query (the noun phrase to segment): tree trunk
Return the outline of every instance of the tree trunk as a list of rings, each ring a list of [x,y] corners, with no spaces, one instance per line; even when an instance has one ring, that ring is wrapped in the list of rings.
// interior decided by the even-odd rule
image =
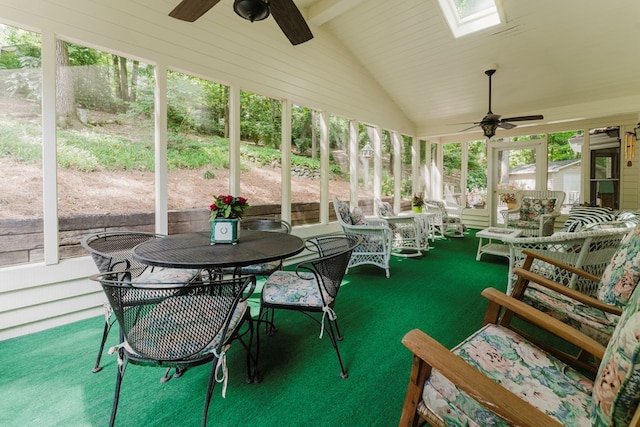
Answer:
[[[68,52],[66,42],[60,40],[56,40],[56,54],[58,74],[56,89],[56,119],[58,127],[64,129],[68,129],[72,128],[76,129],[83,128],[84,124],[80,120],[77,113],[74,89],[72,69],[70,65]]]

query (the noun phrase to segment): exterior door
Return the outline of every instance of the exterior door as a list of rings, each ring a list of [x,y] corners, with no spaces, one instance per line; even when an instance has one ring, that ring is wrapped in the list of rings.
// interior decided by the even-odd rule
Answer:
[[[490,203],[491,209],[489,223],[493,226],[503,226],[504,222],[502,212],[513,206],[515,192],[519,190],[547,189],[546,178],[547,160],[545,147],[546,140],[528,140],[520,142],[489,142],[492,151],[489,176],[492,199]]]

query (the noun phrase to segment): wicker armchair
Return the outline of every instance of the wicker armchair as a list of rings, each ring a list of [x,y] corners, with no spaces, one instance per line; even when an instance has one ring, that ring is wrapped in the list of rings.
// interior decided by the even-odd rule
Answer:
[[[423,231],[420,223],[414,216],[404,216],[396,214],[389,203],[376,198],[374,202],[375,211],[378,217],[386,220],[393,233],[393,250],[392,255],[405,256],[409,257],[422,255],[423,246],[422,237]]]
[[[573,233],[556,233],[550,236],[538,237],[504,237],[502,242],[508,245],[510,251],[508,277],[507,294],[511,294],[515,278],[514,268],[522,266],[526,256],[522,250],[529,250],[547,257],[583,270],[593,275],[600,277],[616,251],[620,242],[632,228],[592,231],[584,231]],[[546,263],[535,261],[532,270],[552,280],[591,296],[595,296],[596,290],[596,284],[577,275],[562,269],[558,269]]]
[[[334,195],[333,204],[337,219],[345,234],[352,234],[363,237],[361,243],[356,246],[351,254],[348,268],[369,264],[385,269],[386,277],[390,277],[389,263],[391,254],[393,239],[393,233],[387,222],[383,219],[379,218],[364,217],[360,212],[355,219],[356,225],[347,203],[339,200]],[[354,212],[358,214],[359,208],[356,208]]]
[[[454,208],[449,209],[443,201],[431,199],[425,199],[423,208],[433,215],[429,220],[430,226],[429,233],[432,239],[436,238],[457,237],[464,237],[465,226],[462,222],[462,213],[464,208],[457,206]]]
[[[566,196],[563,191],[551,191],[521,190],[516,193],[516,207],[502,212],[504,220],[505,227],[523,229],[523,236],[548,236],[554,233],[555,220],[560,214],[563,202]]]

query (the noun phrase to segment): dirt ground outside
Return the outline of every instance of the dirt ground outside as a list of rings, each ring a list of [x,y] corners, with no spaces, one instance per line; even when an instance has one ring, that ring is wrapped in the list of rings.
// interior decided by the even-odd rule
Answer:
[[[59,216],[71,216],[79,214],[106,214],[144,212],[153,212],[155,208],[155,172],[133,171],[110,171],[84,172],[72,169],[57,168]],[[0,157],[0,219],[31,218],[42,216],[43,196],[42,165],[19,162],[7,157]],[[229,186],[229,169],[213,170],[215,178],[205,179],[203,173],[211,169],[206,167],[199,169],[169,170],[168,177],[169,210],[178,210],[209,207],[213,195],[227,194]],[[241,195],[247,198],[251,205],[278,204],[281,199],[282,170],[279,166],[248,166],[241,173]],[[34,103],[24,100],[0,96],[0,117],[11,120],[31,120],[40,124],[39,112]],[[112,134],[138,137],[140,132],[135,123],[125,123],[110,113],[88,111],[89,123],[99,123],[101,131]],[[291,176],[292,201],[296,203],[318,202],[320,198],[320,179]],[[330,199],[335,195],[344,200],[350,199],[349,182],[331,180],[329,186]],[[372,194],[360,194],[371,198]]]
[[[59,168],[58,173],[58,204],[60,216],[71,216],[79,214],[106,214],[140,212],[153,212],[155,208],[154,187],[154,173],[137,171],[99,172],[89,173]],[[5,158],[0,158],[0,219],[41,217],[42,213],[42,171],[40,165],[19,163]],[[211,204],[213,194],[228,194],[228,170],[216,170],[214,179],[203,179],[204,170],[170,170],[168,176],[169,210],[176,210],[207,207]],[[241,173],[241,195],[247,198],[251,205],[275,204],[281,200],[281,169],[277,167],[255,167]],[[291,185],[294,202],[318,202],[320,198],[320,180],[293,176]],[[332,180],[329,185],[331,198],[335,195],[344,200],[349,200],[349,182]]]

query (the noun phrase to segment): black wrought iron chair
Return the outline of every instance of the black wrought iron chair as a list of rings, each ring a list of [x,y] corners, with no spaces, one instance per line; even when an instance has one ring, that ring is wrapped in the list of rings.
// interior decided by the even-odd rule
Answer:
[[[312,238],[306,240],[307,249],[315,254],[315,258],[297,265],[294,271],[276,271],[266,280],[261,293],[261,300],[259,320],[266,324],[267,335],[272,335],[276,329],[274,322],[274,310],[283,309],[299,311],[318,323],[321,327],[320,339],[326,329],[337,355],[343,379],[348,377],[339,351],[338,344],[343,338],[338,327],[337,318],[334,308],[337,296],[353,250],[361,242],[361,236],[348,235],[329,235]]]
[[[243,218],[240,222],[240,230],[251,230],[277,232],[289,234],[291,231],[291,225],[283,219],[270,217],[252,217],[248,218]],[[277,261],[274,261],[242,267],[240,271],[240,275],[254,275],[267,277],[272,273],[278,270],[282,269],[283,263],[281,259]]]
[[[255,288],[255,276],[241,277],[220,281],[210,280],[206,275],[187,284],[180,282],[149,282],[143,277],[131,278],[130,271],[99,274],[90,277],[100,283],[109,301],[121,330],[122,338],[121,344],[110,349],[110,353],[117,352],[118,360],[117,377],[110,421],[110,426],[114,425],[123,377],[129,364],[144,366],[152,366],[180,370],[211,363],[211,371],[209,377],[202,416],[202,426],[206,425],[209,405],[216,382],[223,383],[222,395],[225,395],[228,375],[226,364],[226,354],[233,340],[239,340],[247,352],[247,364],[248,382],[259,379],[256,360],[252,355],[253,323],[246,300]],[[150,390],[139,390],[148,394]]]
[[[148,280],[186,282],[192,281],[199,271],[193,270],[156,269],[133,260],[132,252],[133,248],[144,241],[165,237],[163,235],[136,231],[97,232],[86,236],[81,240],[81,245],[89,252],[97,267],[99,272],[104,273],[112,271],[120,271],[129,270],[132,277],[153,274]],[[105,301],[105,320],[102,339],[94,367],[92,372],[98,372],[102,369],[100,362],[106,340],[115,319],[112,318],[112,310],[109,304]]]

